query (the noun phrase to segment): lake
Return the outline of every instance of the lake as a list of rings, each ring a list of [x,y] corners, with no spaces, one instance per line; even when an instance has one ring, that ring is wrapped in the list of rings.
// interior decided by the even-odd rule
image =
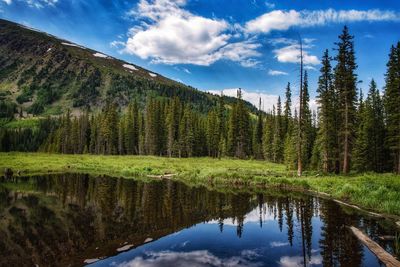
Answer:
[[[339,204],[333,201],[305,194],[274,189],[257,192],[247,192],[243,190],[220,191],[199,187],[190,187],[182,183],[169,180],[143,182],[135,180],[78,174],[60,174],[23,177],[0,178],[0,266],[81,266],[87,264],[94,266],[284,266],[380,266],[379,260],[348,230],[347,226],[355,226],[361,229],[390,253],[395,253],[394,242],[384,236],[395,236],[396,230],[393,222],[384,218],[371,217],[359,211]]]

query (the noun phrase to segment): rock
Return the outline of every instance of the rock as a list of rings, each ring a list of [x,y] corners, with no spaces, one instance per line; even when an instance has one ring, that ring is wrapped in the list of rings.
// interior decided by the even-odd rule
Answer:
[[[85,264],[89,264],[99,261],[99,258],[94,258],[92,259],[85,259],[84,262]]]
[[[146,238],[144,242],[145,243],[147,243],[153,241],[153,239],[151,238]]]
[[[130,249],[130,248],[134,246],[131,244],[127,245],[126,245],[117,249],[118,252],[126,251]]]

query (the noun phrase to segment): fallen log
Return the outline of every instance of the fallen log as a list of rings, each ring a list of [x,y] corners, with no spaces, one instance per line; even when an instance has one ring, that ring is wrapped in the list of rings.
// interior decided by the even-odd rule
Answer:
[[[353,226],[348,227],[352,232],[369,250],[376,255],[376,257],[388,267],[399,267],[400,265],[400,261],[399,261],[393,256],[386,251],[374,241],[371,239],[359,229]]]
[[[147,175],[147,177],[152,178],[164,179],[168,179],[172,178],[175,174],[166,174],[162,175]]]
[[[371,216],[378,217],[383,217],[383,215],[373,212],[372,212],[365,210],[364,210],[359,207],[355,205],[349,204],[339,200],[335,199],[334,200],[334,201],[342,205],[343,205],[359,210],[368,214]]]

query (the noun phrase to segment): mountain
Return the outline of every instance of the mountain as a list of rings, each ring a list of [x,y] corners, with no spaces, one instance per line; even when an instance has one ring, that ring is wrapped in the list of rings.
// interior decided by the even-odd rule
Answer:
[[[192,104],[194,108],[201,112],[206,112],[216,104],[218,97],[209,93],[200,91],[194,88],[172,80],[133,64],[112,57],[99,52],[16,23],[0,19],[0,95],[1,117],[17,112],[37,115],[41,114],[52,115],[61,114],[70,108],[77,115],[84,109],[96,110],[102,108],[107,101],[112,101],[124,108],[134,97],[143,105],[149,96],[164,98],[177,96],[184,102]],[[225,97],[228,104],[235,100],[231,97]],[[249,103],[246,105],[255,112],[255,107]]]

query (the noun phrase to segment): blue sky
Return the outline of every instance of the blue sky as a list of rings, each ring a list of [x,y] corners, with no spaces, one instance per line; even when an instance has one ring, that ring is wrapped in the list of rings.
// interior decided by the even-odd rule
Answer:
[[[0,0],[0,17],[24,24],[144,67],[168,77],[193,86],[202,90],[218,90],[241,87],[248,92],[262,93],[266,96],[282,95],[287,82],[294,84],[294,95],[298,86],[298,52],[296,40],[299,33],[304,40],[306,49],[306,66],[309,70],[311,97],[315,97],[315,93],[320,66],[319,61],[324,50],[328,48],[334,56],[334,44],[344,25],[348,25],[355,38],[355,44],[359,79],[363,81],[359,86],[367,90],[370,79],[374,78],[381,89],[384,85],[384,75],[390,46],[400,40],[400,1],[392,0],[316,0],[312,1],[274,0],[140,0],[132,1],[102,0]],[[226,91],[227,95],[235,92]]]

